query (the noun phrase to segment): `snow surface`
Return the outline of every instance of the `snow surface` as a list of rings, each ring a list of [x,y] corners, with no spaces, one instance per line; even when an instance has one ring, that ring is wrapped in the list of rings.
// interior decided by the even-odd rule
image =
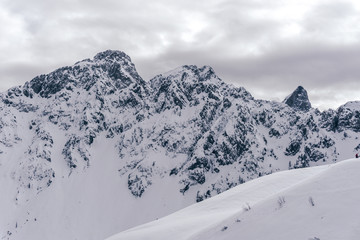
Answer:
[[[154,179],[154,191],[149,192],[141,198],[135,198],[128,189],[127,182],[119,174],[117,166],[119,161],[112,141],[100,135],[94,142],[94,149],[89,153],[94,157],[90,167],[86,171],[72,172],[70,176],[63,165],[66,162],[56,161],[55,167],[57,178],[46,191],[42,191],[31,198],[24,193],[19,192],[24,196],[16,195],[16,187],[15,182],[9,181],[12,166],[11,162],[3,163],[2,168],[9,171],[2,171],[0,177],[0,183],[14,183],[12,184],[1,184],[0,207],[0,232],[5,232],[5,227],[10,230],[12,239],[24,240],[47,239],[55,240],[76,239],[99,240],[117,232],[121,229],[125,229],[148,222],[178,210],[193,203],[192,195],[184,196],[174,187],[178,184],[176,179],[170,178],[163,182],[160,176]],[[64,141],[60,130],[53,141]],[[61,148],[54,150],[53,155],[61,156]],[[101,229],[93,230],[95,226],[100,226]],[[8,239],[7,236],[0,236],[0,239]],[[9,220],[13,220],[13,225],[8,224]],[[14,196],[19,199],[15,201]]]
[[[360,209],[358,205],[360,201],[360,159],[351,159],[339,163],[317,167],[285,171],[262,177],[233,188],[212,198],[188,207],[161,219],[127,230],[107,239],[108,240],[156,239],[157,240],[174,238],[180,240],[191,239],[195,240],[205,239],[209,240],[232,239],[261,240],[302,239],[320,239],[333,240],[344,239],[351,240],[359,239],[360,231]]]
[[[346,108],[350,109],[354,111],[359,111],[360,113],[360,101],[352,101],[348,102],[345,104],[339,107]]]

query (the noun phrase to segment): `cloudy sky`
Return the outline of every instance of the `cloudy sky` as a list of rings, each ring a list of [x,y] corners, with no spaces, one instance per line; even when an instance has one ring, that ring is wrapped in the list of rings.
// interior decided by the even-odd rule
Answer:
[[[360,1],[306,0],[176,0],[160,0],[156,1],[140,0],[125,1],[121,0],[0,0],[0,91],[4,91],[12,86],[21,84],[42,73],[48,73],[59,67],[71,65],[80,60],[93,57],[96,53],[108,49],[122,50],[130,56],[141,76],[146,80],[184,64],[209,65],[213,67],[219,77],[229,83],[247,88],[255,98],[281,101],[300,84],[307,89],[312,105],[321,109],[335,108],[348,101],[360,99]]]

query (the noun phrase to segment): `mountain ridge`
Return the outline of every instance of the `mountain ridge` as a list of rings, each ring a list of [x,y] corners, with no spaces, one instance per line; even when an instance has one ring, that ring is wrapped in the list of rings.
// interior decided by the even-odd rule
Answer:
[[[51,213],[60,207],[68,216],[60,214],[57,220],[63,230],[70,229],[73,235],[59,235],[59,239],[77,238],[82,239],[93,239],[92,232],[77,231],[68,225],[77,224],[69,219],[76,219],[69,212],[69,208],[87,224],[86,205],[96,209],[96,203],[104,205],[103,200],[96,195],[97,188],[92,188],[80,179],[85,177],[92,185],[97,186],[96,179],[109,175],[106,182],[101,182],[104,188],[115,189],[113,194],[107,191],[103,193],[106,199],[118,199],[125,206],[120,206],[113,202],[118,214],[122,211],[128,213],[130,206],[150,212],[145,218],[139,213],[133,213],[133,220],[126,221],[110,211],[105,213],[97,212],[102,218],[116,219],[120,224],[104,222],[104,232],[98,233],[101,237],[165,215],[193,203],[209,198],[235,186],[264,175],[282,170],[322,165],[353,156],[360,148],[358,141],[360,130],[360,114],[356,102],[336,110],[320,111],[313,108],[301,112],[283,103],[255,99],[243,87],[237,88],[221,80],[210,66],[199,67],[192,65],[185,65],[167,73],[158,75],[148,81],[143,80],[128,56],[121,51],[108,51],[97,54],[94,58],[81,61],[72,66],[60,68],[46,75],[41,75],[19,87],[12,88],[0,95],[0,109],[2,116],[0,120],[0,161],[1,191],[6,192],[6,203],[0,206],[4,212],[12,208],[18,209],[20,213],[2,220],[0,236],[6,239],[18,239],[22,232],[37,235],[30,229],[46,228],[48,223],[40,221],[38,216],[51,217],[42,213],[35,200],[41,197]],[[62,201],[67,201],[83,210],[68,207],[50,196],[50,192],[61,196]],[[24,225],[14,224],[30,220],[23,213],[32,208],[31,214],[39,220]],[[164,195],[159,187],[169,181],[173,197]],[[148,202],[154,201],[156,195],[164,196],[152,213]],[[79,193],[89,188],[88,198],[70,191],[71,187],[73,183]],[[65,197],[68,193],[75,194],[74,200]],[[134,206],[131,199],[140,205]],[[43,200],[45,194],[50,200]]]

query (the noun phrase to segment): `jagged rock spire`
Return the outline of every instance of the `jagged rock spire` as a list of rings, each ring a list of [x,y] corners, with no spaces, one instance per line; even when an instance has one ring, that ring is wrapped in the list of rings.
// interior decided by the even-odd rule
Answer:
[[[307,92],[302,86],[298,86],[294,92],[290,95],[284,99],[283,103],[287,104],[288,105],[296,110],[303,111],[307,111],[311,108],[311,104],[308,98],[308,96]]]

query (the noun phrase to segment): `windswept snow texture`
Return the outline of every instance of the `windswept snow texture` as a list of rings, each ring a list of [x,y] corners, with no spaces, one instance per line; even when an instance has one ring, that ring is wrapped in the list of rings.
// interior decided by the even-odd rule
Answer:
[[[0,239],[17,240],[49,239],[56,240],[70,239],[85,240],[103,239],[116,233],[164,216],[197,202],[202,201],[250,180],[279,171],[323,165],[350,158],[360,151],[360,102],[347,103],[338,109],[321,112],[310,107],[305,90],[300,88],[299,97],[295,97],[292,106],[282,103],[254,99],[247,90],[228,84],[218,77],[210,66],[184,65],[145,82],[138,73],[129,56],[120,51],[107,50],[98,54],[94,57],[34,78],[22,86],[14,87],[0,95]],[[307,107],[304,111],[295,107],[305,102]]]
[[[166,240],[170,239],[185,240],[226,240],[235,239],[258,240],[294,240],[315,239],[337,240],[341,239],[352,240],[359,240],[360,230],[360,210],[358,206],[360,199],[360,159],[351,159],[337,164],[311,168],[286,171],[259,178],[231,189],[212,198],[186,208],[163,218],[131,229],[109,238],[106,240]]]

